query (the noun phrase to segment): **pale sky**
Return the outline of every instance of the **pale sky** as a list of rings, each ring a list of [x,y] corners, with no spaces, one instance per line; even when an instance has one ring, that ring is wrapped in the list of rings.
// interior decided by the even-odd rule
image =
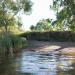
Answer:
[[[55,19],[55,13],[51,10],[50,9],[50,5],[52,4],[52,0],[30,0],[34,3],[32,9],[32,14],[30,15],[23,15],[22,13],[21,17],[22,15],[23,28],[23,29],[28,30],[31,25],[36,25],[37,22],[42,19],[47,19],[48,18]]]

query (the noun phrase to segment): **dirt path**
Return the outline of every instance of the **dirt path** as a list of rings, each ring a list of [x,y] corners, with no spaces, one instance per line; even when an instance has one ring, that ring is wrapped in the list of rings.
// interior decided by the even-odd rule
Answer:
[[[64,53],[71,53],[75,54],[75,42],[49,42],[35,41],[29,41],[29,45],[27,49],[28,51],[28,49],[34,51],[42,51],[46,52],[51,51],[62,51]]]

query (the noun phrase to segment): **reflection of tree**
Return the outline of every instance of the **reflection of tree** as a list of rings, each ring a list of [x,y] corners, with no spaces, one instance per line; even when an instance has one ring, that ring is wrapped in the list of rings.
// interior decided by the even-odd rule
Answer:
[[[14,59],[10,58],[6,57],[7,58],[3,58],[1,61],[2,63],[0,65],[0,75],[16,75],[16,65],[14,64],[12,64],[12,60]]]
[[[6,57],[7,58],[3,58],[1,62],[2,62],[0,65],[0,75],[33,75],[30,73],[22,73],[18,71],[16,71],[16,67],[17,65],[14,60],[16,60],[12,58]]]

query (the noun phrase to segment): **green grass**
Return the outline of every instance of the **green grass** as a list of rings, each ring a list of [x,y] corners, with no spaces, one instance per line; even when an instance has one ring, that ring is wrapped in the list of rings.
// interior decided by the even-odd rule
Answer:
[[[10,53],[11,49],[13,53],[15,53],[21,49],[22,48],[24,48],[28,45],[26,41],[21,39],[22,38],[18,36],[18,35],[10,33],[4,33],[6,32],[0,34],[0,55],[3,55],[8,52]]]

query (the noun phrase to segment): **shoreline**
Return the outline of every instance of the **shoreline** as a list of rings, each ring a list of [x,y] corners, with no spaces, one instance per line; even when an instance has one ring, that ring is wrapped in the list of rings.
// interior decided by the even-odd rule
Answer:
[[[71,54],[75,55],[75,42],[50,42],[46,41],[48,42],[38,41],[28,41],[29,45],[25,50],[33,51],[40,52],[50,52],[61,51],[62,54],[70,54],[73,55]]]

